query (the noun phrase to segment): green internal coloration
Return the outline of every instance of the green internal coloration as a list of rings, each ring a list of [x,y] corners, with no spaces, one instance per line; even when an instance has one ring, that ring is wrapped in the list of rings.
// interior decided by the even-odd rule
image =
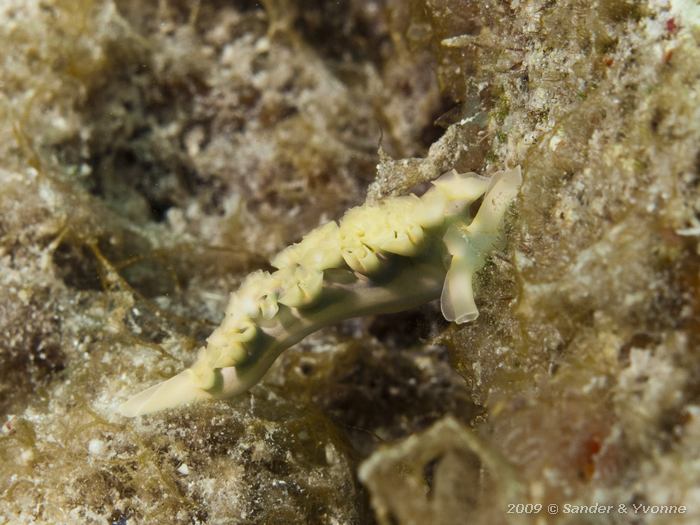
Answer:
[[[472,277],[483,265],[500,238],[499,231],[504,213],[518,192],[522,177],[519,168],[499,172],[490,178],[452,172],[435,181],[432,188],[421,197],[409,196],[388,198],[376,205],[365,205],[350,209],[340,221],[322,225],[272,259],[273,273],[258,271],[249,275],[231,298],[221,325],[211,334],[194,365],[184,372],[135,396],[119,408],[123,415],[136,416],[198,400],[229,397],[242,393],[259,381],[280,353],[319,328],[353,317],[406,310],[440,297],[442,312],[447,320],[462,323],[476,319],[478,312],[473,298]],[[483,196],[483,202],[474,218],[470,217],[468,207]]]

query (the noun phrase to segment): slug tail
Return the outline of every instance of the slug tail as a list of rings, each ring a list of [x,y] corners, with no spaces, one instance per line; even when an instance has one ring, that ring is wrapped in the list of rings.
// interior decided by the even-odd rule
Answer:
[[[194,376],[190,370],[186,370],[166,381],[157,384],[139,393],[118,407],[119,413],[126,417],[135,417],[166,409],[173,408],[193,402],[212,398],[213,396],[197,386]]]

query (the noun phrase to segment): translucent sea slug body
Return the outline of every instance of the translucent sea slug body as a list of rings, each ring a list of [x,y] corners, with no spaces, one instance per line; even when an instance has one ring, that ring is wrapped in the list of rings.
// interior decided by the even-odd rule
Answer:
[[[257,271],[249,275],[231,296],[223,321],[209,337],[193,366],[169,380],[145,390],[122,405],[119,412],[127,416],[137,416],[199,400],[231,397],[246,391],[262,377],[280,353],[319,328],[352,317],[405,310],[440,297],[442,312],[447,320],[462,323],[476,319],[478,315],[472,292],[472,277],[484,264],[489,254],[498,243],[503,215],[518,192],[521,181],[520,167],[495,173],[491,178],[451,172],[433,182],[433,187],[420,197],[414,195],[388,198],[376,205],[363,205],[349,210],[338,223],[330,222],[311,231],[298,243],[283,250],[271,260],[274,272]],[[469,215],[469,206],[483,196],[483,201],[475,217]]]

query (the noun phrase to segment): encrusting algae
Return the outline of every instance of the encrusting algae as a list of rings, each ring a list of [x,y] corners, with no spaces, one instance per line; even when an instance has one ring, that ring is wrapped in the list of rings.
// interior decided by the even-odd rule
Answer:
[[[472,277],[484,264],[489,254],[498,244],[503,215],[517,194],[521,181],[520,167],[497,172],[490,178],[452,172],[439,178],[422,197],[414,195],[388,198],[375,205],[364,205],[350,209],[338,223],[330,222],[310,232],[300,242],[285,249],[272,259],[273,273],[257,271],[249,275],[237,291],[232,294],[222,324],[214,330],[193,366],[172,378],[142,392],[120,406],[120,412],[126,416],[138,416],[200,400],[231,397],[243,393],[261,379],[280,353],[318,329],[351,317],[403,311],[440,297],[443,317],[458,324],[474,320],[478,315],[472,292]],[[483,201],[474,218],[470,216],[469,207],[483,196]]]

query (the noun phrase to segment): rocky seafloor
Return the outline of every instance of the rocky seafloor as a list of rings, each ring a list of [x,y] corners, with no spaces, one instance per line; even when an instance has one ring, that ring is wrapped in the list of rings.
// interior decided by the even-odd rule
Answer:
[[[694,524],[700,522],[700,6],[693,0],[512,0],[508,2],[465,0],[201,0],[0,0],[0,523],[93,524]],[[266,267],[269,257],[307,231],[365,200],[404,193],[452,169],[486,174],[519,164],[525,180],[506,227],[507,244],[477,276],[478,321],[460,327],[444,322],[435,303],[401,314],[353,320],[318,332],[282,355],[262,383],[240,398],[186,407],[135,419],[121,418],[114,409],[130,395],[184,368],[221,317],[229,294],[249,271]],[[574,505],[599,505],[578,514]]]

